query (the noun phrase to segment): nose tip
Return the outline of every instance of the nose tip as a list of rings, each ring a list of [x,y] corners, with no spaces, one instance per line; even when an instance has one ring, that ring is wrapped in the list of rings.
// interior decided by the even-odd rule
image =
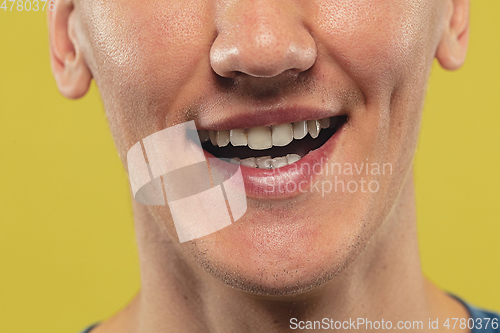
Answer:
[[[256,77],[274,77],[288,70],[299,72],[307,70],[312,67],[316,60],[317,52],[315,41],[311,35],[301,23],[296,21],[293,17],[283,17],[283,13],[279,15],[266,13],[249,18],[248,16],[240,20],[240,24],[228,24],[221,29],[210,50],[210,61],[213,71],[223,77],[235,77],[239,72]]]

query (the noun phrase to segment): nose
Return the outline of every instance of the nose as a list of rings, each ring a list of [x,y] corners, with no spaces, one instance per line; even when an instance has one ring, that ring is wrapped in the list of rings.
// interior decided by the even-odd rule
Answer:
[[[210,62],[213,70],[219,75],[223,77],[233,78],[242,73],[255,77],[274,77],[288,70],[295,72],[305,71],[312,67],[316,60],[317,50],[315,41],[308,30],[301,16],[300,10],[284,0],[231,0],[227,1],[221,1],[217,7],[217,24],[218,34],[211,47],[210,54]]]

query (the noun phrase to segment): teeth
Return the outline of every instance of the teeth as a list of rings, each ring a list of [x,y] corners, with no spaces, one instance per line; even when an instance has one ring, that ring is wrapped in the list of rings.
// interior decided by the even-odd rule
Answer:
[[[229,163],[234,164],[235,164],[239,165],[240,163],[240,159],[236,157],[237,158],[231,158],[229,162]]]
[[[318,120],[309,120],[307,123],[309,132],[312,138],[317,138],[321,129],[320,124]]]
[[[209,135],[209,131],[204,130],[200,130],[199,132],[200,142],[202,143],[206,142],[210,139]]]
[[[302,158],[297,154],[289,154],[286,156],[288,164],[291,164],[296,162],[300,160]]]
[[[230,163],[237,164],[244,166],[262,169],[274,169],[278,168],[295,163],[301,159],[300,155],[294,154],[288,154],[287,156],[272,158],[269,156],[254,158],[255,157],[245,159],[240,161],[240,160],[236,158],[230,160]]]
[[[209,133],[209,138],[212,144],[212,145],[217,146],[218,144],[217,145],[216,133],[217,131],[210,130]]]
[[[231,130],[230,133],[230,141],[233,146],[246,146],[248,142],[248,138],[245,130],[241,129],[237,129],[235,130]]]
[[[252,128],[248,130],[248,144],[249,148],[257,150],[261,150],[268,149],[272,147],[272,141],[271,128],[263,126],[259,127]]]
[[[293,135],[294,139],[301,139],[305,137],[307,135],[308,131],[307,121],[302,121],[298,122],[294,122],[293,125]]]
[[[248,129],[220,130],[216,131],[212,130],[199,130],[200,141],[203,143],[209,140],[215,146],[222,147],[226,147],[230,142],[232,146],[247,146],[251,149],[258,150],[264,150],[276,146],[282,147],[288,145],[295,139],[299,140],[305,137],[309,133],[314,140],[319,136],[321,129],[337,126],[336,118],[322,118],[324,119],[303,121],[276,125],[256,127]]]
[[[319,120],[321,128],[321,129],[325,129],[330,127],[330,118],[324,118]]]
[[[275,168],[279,168],[288,165],[287,158],[285,157],[279,157],[272,159],[272,167]]]
[[[265,169],[270,169],[273,167],[272,162],[271,156],[266,156],[262,157],[256,158],[256,163],[258,168]]]
[[[228,145],[230,141],[230,132],[227,130],[219,130],[221,131],[217,131],[217,142],[219,147],[224,147]]]
[[[253,158],[250,158],[244,159],[240,161],[240,165],[250,167],[252,167],[257,168],[256,159],[252,157]]]
[[[290,123],[286,124],[276,125],[272,126],[272,144],[275,146],[285,146],[289,144],[293,139],[293,130],[292,125]]]

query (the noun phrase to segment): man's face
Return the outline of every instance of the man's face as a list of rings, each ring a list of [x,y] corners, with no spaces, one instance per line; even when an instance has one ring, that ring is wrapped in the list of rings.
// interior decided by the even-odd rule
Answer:
[[[351,262],[388,217],[409,174],[417,138],[426,82],[439,39],[443,7],[440,0],[316,0],[144,1],[107,0],[103,1],[82,1],[75,6],[81,33],[77,36],[102,97],[116,144],[125,165],[126,154],[132,145],[149,135],[173,125],[194,119],[198,129],[211,130],[245,129],[332,117],[341,127],[333,134],[289,144],[275,154],[248,148],[243,157],[299,153],[302,158],[296,165],[270,170],[242,167],[248,196],[248,211],[242,218],[223,230],[191,242],[179,244],[168,207],[152,206],[145,208],[165,233],[164,237],[178,243],[173,247],[227,283],[257,293],[277,294],[298,292],[323,283]],[[230,145],[212,153],[239,156]]]

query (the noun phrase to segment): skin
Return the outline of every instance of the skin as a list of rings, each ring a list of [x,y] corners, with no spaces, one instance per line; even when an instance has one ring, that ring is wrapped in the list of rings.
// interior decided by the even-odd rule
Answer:
[[[337,109],[348,115],[349,120],[327,160],[344,163],[391,163],[393,172],[383,175],[362,175],[366,181],[378,181],[380,188],[376,193],[353,192],[307,193],[280,200],[249,198],[247,214],[231,226],[195,241],[179,244],[168,207],[143,206],[133,201],[142,280],[141,290],[127,307],[99,326],[94,332],[279,332],[289,330],[290,317],[306,320],[368,318],[375,320],[422,320],[426,325],[429,318],[469,318],[463,306],[427,281],[422,274],[418,251],[412,166],[429,72],[434,58],[446,69],[456,70],[464,63],[468,41],[469,0],[345,0],[327,1],[323,0],[141,1],[108,0],[104,1],[57,1],[55,10],[48,14],[51,48],[51,65],[60,91],[65,97],[77,99],[86,93],[93,78],[97,83],[117,148],[126,168],[126,152],[139,140],[166,127],[193,119],[199,128],[216,128],[219,121],[236,116],[259,117],[274,109],[299,105],[328,110]],[[361,175],[339,175],[344,182],[361,180]],[[319,181],[335,181],[332,174],[318,176]]]

